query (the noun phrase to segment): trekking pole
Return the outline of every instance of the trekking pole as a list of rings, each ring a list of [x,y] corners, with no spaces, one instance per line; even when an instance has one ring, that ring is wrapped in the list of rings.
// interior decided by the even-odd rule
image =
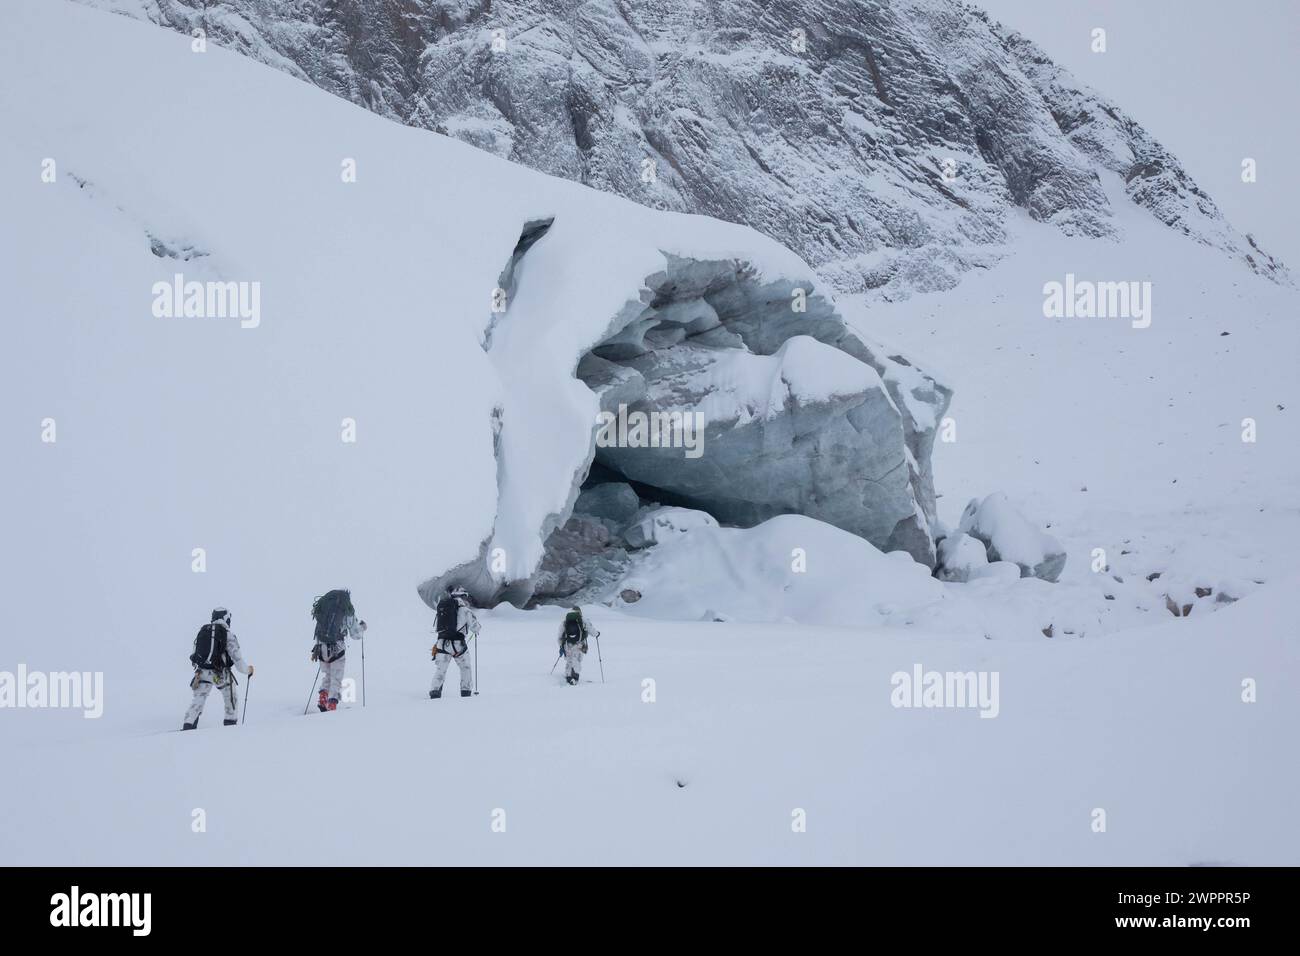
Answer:
[[[362,697],[363,709],[365,705],[365,641],[362,640]]]
[[[248,683],[245,689],[245,698],[243,706],[243,710],[241,716],[241,724],[246,723],[246,714],[249,694],[251,693],[251,679],[252,675],[251,674]]]
[[[601,655],[601,650],[599,640],[600,632],[595,632],[595,640],[597,644],[598,654],[598,660],[602,677],[602,683],[605,683],[605,677],[603,669],[603,659]]]
[[[553,665],[550,672],[553,675],[555,669],[558,664],[564,653],[563,649],[561,649],[554,664]]]
[[[473,664],[474,684],[473,693],[476,697],[479,693],[479,669],[477,655],[477,633],[474,637],[474,660]]]
[[[316,684],[319,680],[321,670],[321,666],[318,662],[318,670],[306,705],[303,714],[306,715],[310,707],[312,696],[315,695]]]

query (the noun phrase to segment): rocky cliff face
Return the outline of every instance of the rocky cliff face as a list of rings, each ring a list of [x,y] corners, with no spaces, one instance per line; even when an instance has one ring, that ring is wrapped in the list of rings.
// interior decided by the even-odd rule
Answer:
[[[894,298],[952,286],[964,270],[996,259],[1008,215],[1017,207],[1068,232],[1103,237],[1118,229],[1099,175],[1119,175],[1131,200],[1180,232],[1235,256],[1263,274],[1288,282],[1284,268],[1232,228],[1176,161],[1133,120],[1050,62],[1033,44],[956,0],[480,0],[85,0],[183,31],[202,29],[213,42],[241,51],[402,123],[444,132],[519,163],[656,206],[749,224],[800,253],[835,289]]]

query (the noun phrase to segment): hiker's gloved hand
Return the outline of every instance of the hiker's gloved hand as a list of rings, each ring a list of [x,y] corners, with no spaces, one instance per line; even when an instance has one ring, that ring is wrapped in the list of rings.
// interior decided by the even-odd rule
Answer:
[[[253,677],[255,669],[253,665],[249,664],[248,667],[248,677]]]
[[[367,628],[367,623],[363,620],[359,622],[359,627],[363,633]]]

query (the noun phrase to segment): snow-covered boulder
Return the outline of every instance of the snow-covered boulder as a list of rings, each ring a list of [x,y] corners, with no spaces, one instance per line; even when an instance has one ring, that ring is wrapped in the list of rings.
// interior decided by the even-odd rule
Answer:
[[[978,581],[995,583],[1005,585],[1021,580],[1024,576],[1020,567],[1012,561],[994,561],[972,568],[968,577],[968,581],[974,582]]]
[[[964,582],[970,579],[972,575],[989,564],[985,545],[974,537],[963,532],[955,532],[941,539],[937,548],[937,557],[936,576],[941,580],[953,582]]]
[[[1066,553],[1058,540],[1035,526],[1012,506],[1005,493],[998,492],[981,499],[972,499],[963,512],[958,529],[983,543],[989,562],[1012,562],[1018,566],[1022,577],[1035,577],[1052,582],[1056,581],[1065,565]]]
[[[631,549],[639,549],[661,544],[684,534],[703,528],[716,528],[719,524],[713,517],[702,511],[678,507],[658,507],[649,510],[623,532],[623,539]]]

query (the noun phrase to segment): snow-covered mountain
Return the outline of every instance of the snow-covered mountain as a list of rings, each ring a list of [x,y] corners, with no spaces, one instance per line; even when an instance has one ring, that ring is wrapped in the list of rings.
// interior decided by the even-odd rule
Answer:
[[[291,563],[307,588],[344,553],[365,555],[354,568],[400,602],[458,580],[484,604],[588,600],[665,616],[682,577],[699,580],[705,553],[728,571],[703,594],[674,600],[688,618],[932,621],[994,637],[1100,633],[1134,626],[1151,613],[1220,607],[1268,579],[1269,556],[1237,547],[1195,548],[1187,515],[1208,508],[1216,535],[1248,538],[1292,519],[1276,492],[1295,477],[1288,442],[1240,442],[1244,419],[1270,437],[1289,434],[1286,357],[1295,353],[1294,294],[1126,202],[1123,177],[1103,171],[1117,238],[1070,235],[1022,211],[1008,221],[1008,256],[951,291],[886,304],[864,293],[830,298],[805,262],[750,228],[653,209],[511,164],[444,137],[399,127],[216,48],[100,15],[126,38],[146,33],[156,72],[130,73],[98,47],[90,57],[117,85],[72,83],[86,68],[23,49],[9,58],[13,78],[3,95],[13,184],[36,153],[42,178],[15,192],[4,238],[18,277],[11,308],[43,319],[14,329],[5,389],[29,419],[62,427],[62,444],[19,447],[11,480],[39,499],[59,489],[97,517],[58,547],[39,510],[14,519],[32,541],[24,560],[111,540],[148,568],[167,550],[141,532],[200,524],[187,537],[269,544],[239,563],[252,582]],[[857,593],[877,551],[898,551],[931,568],[937,538],[957,527],[965,502],[1004,490],[1067,555],[1052,562],[1050,597],[1040,581],[1004,581],[996,611],[961,612],[977,589],[911,587],[910,571],[875,572],[861,603],[826,601],[827,587]],[[1134,264],[1156,289],[1156,317],[1146,330],[1111,320],[1043,318],[1044,279],[1126,276]],[[787,597],[747,607],[747,574],[732,568],[759,553],[774,572],[807,549],[767,522],[782,515],[811,521],[793,536],[821,541],[840,577],[801,596],[802,577],[778,585]],[[251,329],[236,319],[160,318],[153,298],[182,280],[258,285],[263,315]],[[700,419],[703,450],[602,444],[596,422],[621,408]],[[80,584],[100,601],[136,585],[105,565]],[[1132,558],[1135,515],[1170,510],[1143,532],[1159,557]],[[149,461],[161,447],[167,467],[100,473],[94,461]],[[81,456],[87,471],[49,470],[58,455]],[[250,461],[270,474],[274,493],[243,474]],[[1098,575],[1097,546],[1108,553],[1101,567],[1137,562],[1123,574]],[[915,356],[936,355],[944,375],[928,374]],[[1232,470],[1243,450],[1253,455],[1249,479]],[[937,454],[948,476],[936,493],[932,459]],[[860,544],[826,533],[817,522],[851,533]],[[952,440],[936,441],[946,415]]]
[[[797,252],[837,289],[890,300],[952,287],[970,267],[987,266],[1004,254],[1010,220],[1018,209],[1071,235],[1118,238],[1120,205],[1134,204],[1170,228],[1222,251],[1279,282],[1290,283],[1286,268],[1230,226],[1177,160],[1120,108],[1077,82],[1029,41],[959,0],[637,0],[390,0],[86,0],[233,48],[401,123],[446,133],[501,157],[654,206],[748,224]],[[1101,175],[1118,175],[1126,185],[1120,194],[1106,190]]]
[[[142,546],[140,529],[187,524],[209,496],[240,488],[222,520],[189,533],[234,541],[237,527],[259,540],[339,542],[319,555],[357,547],[406,579],[397,591],[448,572],[485,603],[531,600],[548,535],[567,520],[597,455],[651,501],[684,499],[744,525],[793,510],[844,527],[878,548],[905,550],[928,567],[933,561],[934,490],[927,462],[949,392],[906,360],[875,348],[847,326],[799,258],[747,227],[654,210],[495,158],[453,140],[401,127],[292,80],[217,48],[195,53],[187,39],[108,17],[116,32],[146,35],[162,53],[155,66],[178,80],[160,89],[146,69],[90,89],[58,79],[44,96],[18,93],[19,88],[43,88],[52,64],[12,60],[13,82],[3,94],[12,169],[21,169],[33,149],[53,165],[14,201],[29,230],[6,237],[23,279],[15,308],[43,320],[16,333],[16,354],[34,353],[4,382],[27,415],[61,421],[63,446],[111,460],[142,460],[160,442],[169,464],[124,487],[101,475],[78,498],[120,521],[120,546]],[[708,454],[668,445],[621,457],[621,447],[597,447],[600,408],[684,409]],[[228,282],[256,287],[261,313],[251,320],[202,318],[179,298],[163,317],[156,299],[188,283],[203,283],[194,311]],[[155,133],[188,115],[200,136],[223,131],[196,155],[190,136]],[[269,495],[241,470],[255,463],[280,492]],[[252,110],[238,90],[265,86],[266,109]],[[34,482],[54,457],[28,447]],[[100,228],[93,270],[76,269]],[[96,50],[106,72],[121,73],[120,60]],[[251,162],[267,164],[249,177],[227,174]],[[740,488],[736,461],[747,456],[748,488]],[[101,318],[87,323],[84,303],[94,301]],[[143,430],[106,426],[124,416]],[[284,116],[302,124],[287,136]]]

